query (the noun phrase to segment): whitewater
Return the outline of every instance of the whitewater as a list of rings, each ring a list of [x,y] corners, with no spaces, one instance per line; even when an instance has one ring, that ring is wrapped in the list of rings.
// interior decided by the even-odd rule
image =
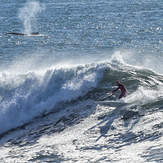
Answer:
[[[163,58],[162,54],[163,50],[162,28],[163,14],[163,2],[160,0],[153,1],[149,0],[144,1],[142,0],[132,1],[126,0],[118,1],[110,0],[80,1],[68,0],[31,1],[8,0],[1,3],[0,12],[0,38],[1,42],[0,51],[0,162],[25,162],[77,162],[85,163],[90,162],[94,163],[117,162],[123,163],[130,162],[136,162],[140,163],[149,162],[163,162],[163,65]],[[124,100],[129,103],[125,105],[113,107],[103,103],[98,103],[98,101],[115,101],[119,98],[120,91],[110,94],[111,91],[116,88],[116,79],[125,85],[128,95]],[[9,35],[6,33],[24,33],[27,35]],[[33,31],[38,34],[32,35]]]

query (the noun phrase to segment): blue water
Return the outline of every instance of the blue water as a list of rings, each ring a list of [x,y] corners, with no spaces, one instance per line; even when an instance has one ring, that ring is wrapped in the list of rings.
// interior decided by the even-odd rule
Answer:
[[[0,42],[0,110],[1,158],[1,162],[29,162],[51,162],[76,162],[111,162],[115,161],[122,162],[149,162],[153,161],[160,162],[163,160],[160,150],[163,149],[162,141],[163,125],[163,104],[163,85],[163,59],[162,55],[163,49],[163,41],[162,37],[163,31],[162,23],[163,19],[163,2],[160,0],[153,1],[149,0],[144,1],[142,0],[133,1],[125,0],[95,0],[93,1],[87,0],[77,1],[79,0],[31,1],[8,0],[1,3],[0,14]],[[128,91],[127,101],[132,101],[132,106],[112,107],[95,104],[94,101],[107,100],[116,100],[120,92],[115,93],[111,97],[108,93],[114,89],[116,79],[124,84]],[[27,35],[9,35],[6,33],[24,33]],[[32,32],[39,32],[39,35],[31,35]],[[31,145],[33,149],[33,153],[29,153]],[[134,149],[135,153],[131,153]]]

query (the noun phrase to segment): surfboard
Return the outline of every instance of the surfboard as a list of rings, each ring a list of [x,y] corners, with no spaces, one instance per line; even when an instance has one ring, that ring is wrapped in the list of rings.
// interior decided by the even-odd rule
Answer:
[[[124,106],[125,105],[132,104],[127,102],[121,101],[94,101],[94,103],[102,105],[107,105],[113,107]]]

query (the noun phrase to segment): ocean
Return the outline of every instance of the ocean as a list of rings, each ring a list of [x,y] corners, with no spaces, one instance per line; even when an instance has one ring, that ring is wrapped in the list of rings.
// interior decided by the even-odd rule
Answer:
[[[126,163],[163,162],[163,41],[163,4],[162,0],[132,0],[55,0],[42,0],[38,1],[26,0],[1,0],[0,15],[0,136],[0,163],[7,163],[14,162],[21,163],[33,162],[40,163],[60,162],[71,163],[75,162],[82,163],[96,163],[115,162]],[[120,91],[115,92],[111,96],[110,92],[116,88],[116,79],[125,85],[128,95],[124,100],[131,103],[119,106],[111,106],[101,103],[97,101],[116,101],[120,95]]]

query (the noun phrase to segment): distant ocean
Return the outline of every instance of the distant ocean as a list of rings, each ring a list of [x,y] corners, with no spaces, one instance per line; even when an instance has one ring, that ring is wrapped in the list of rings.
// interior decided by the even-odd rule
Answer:
[[[126,163],[163,162],[163,63],[163,4],[162,0],[139,0],[135,1],[125,0],[47,0],[34,1],[18,0],[6,0],[1,2],[0,13],[0,129],[0,162],[6,163],[13,162],[45,162],[61,162],[96,163],[115,162]],[[128,92],[128,96],[124,100],[132,104],[114,107],[95,102],[96,101],[117,100],[121,91],[117,91],[110,96],[109,92],[116,88],[116,79],[124,84]]]

